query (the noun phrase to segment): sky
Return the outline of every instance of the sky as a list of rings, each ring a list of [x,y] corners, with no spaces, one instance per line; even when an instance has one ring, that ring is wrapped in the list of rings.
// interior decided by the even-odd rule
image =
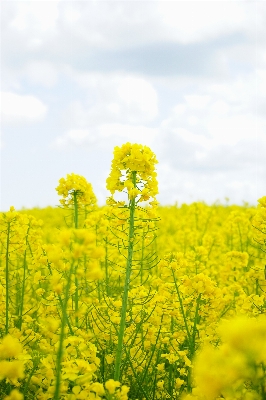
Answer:
[[[107,196],[106,183],[110,170],[114,147],[127,142],[138,143],[149,146],[158,158],[159,203],[167,205],[203,201],[210,205],[215,202],[256,205],[258,199],[266,194],[266,1],[135,1],[92,0],[86,1],[12,1],[1,1],[1,108],[1,165],[0,210],[6,211],[12,204],[16,209],[59,205],[59,201],[55,188],[60,178],[71,172],[84,176],[92,185],[100,205],[104,204]]]

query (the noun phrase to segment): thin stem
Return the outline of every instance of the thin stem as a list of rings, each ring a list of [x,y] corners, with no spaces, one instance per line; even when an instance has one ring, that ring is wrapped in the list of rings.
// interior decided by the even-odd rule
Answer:
[[[78,318],[78,314],[79,304],[78,306],[79,301],[77,300],[79,300],[78,291],[78,279],[76,275],[75,278],[75,287],[76,285],[75,294],[75,323],[77,328],[79,320]],[[77,267],[76,268],[77,270]]]
[[[75,321],[77,327],[78,325],[78,309],[79,307],[78,302],[79,298],[78,293],[78,279],[75,273],[75,285],[76,287],[74,300],[75,304],[75,316],[76,314]],[[77,195],[77,191],[74,191],[73,195],[74,205],[74,225],[75,229],[78,229],[78,208]]]
[[[5,276],[6,280],[6,319],[5,330],[6,334],[8,334],[9,326],[9,248],[10,230],[10,222],[8,222],[7,236],[6,255],[6,272]]]
[[[130,202],[129,206],[130,210],[129,228],[128,239],[128,252],[126,270],[126,274],[124,286],[124,290],[122,302],[121,316],[118,337],[118,342],[116,354],[115,365],[114,379],[119,381],[120,377],[120,369],[122,357],[123,345],[123,341],[126,322],[126,313],[128,300],[128,296],[130,281],[130,277],[132,268],[132,264],[134,241],[134,225],[135,203],[135,197]],[[132,182],[136,188],[136,171],[132,171]]]
[[[74,334],[73,330],[70,324],[68,315],[66,315],[66,322],[71,335],[73,336]],[[62,299],[60,295],[58,295],[58,298],[60,303],[61,309],[63,309],[63,305],[64,307]]]
[[[77,191],[74,191],[73,193],[74,209],[74,225],[75,229],[78,229],[78,209],[77,194],[78,194]]]
[[[176,279],[173,268],[172,270],[173,278],[174,278],[174,282],[178,297],[180,305],[180,307],[182,315],[184,321],[185,327],[187,334],[187,336],[189,344],[190,354],[191,352],[191,337],[187,322],[187,321],[184,309],[182,300],[177,283]]]
[[[66,316],[66,321],[71,335],[74,335],[74,333],[70,324],[69,319],[67,314]],[[58,296],[58,297],[61,309],[63,309],[64,306],[63,303],[62,299],[59,293]],[[48,268],[51,275],[52,275],[52,271],[50,266],[48,262]]]
[[[69,294],[71,282],[71,277],[73,269],[73,262],[70,269],[65,292],[65,297],[63,303],[62,311],[61,332],[60,330],[59,344],[56,363],[56,382],[55,387],[54,400],[59,400],[60,396],[61,371],[61,365],[63,354],[63,344],[65,333],[65,327],[67,320],[67,306],[69,298]]]
[[[105,273],[106,287],[106,291],[108,297],[110,295],[109,290],[109,280],[108,263],[108,245],[107,238],[106,236],[105,245]]]
[[[144,241],[145,237],[143,234],[142,238],[142,242],[141,257],[141,261],[140,265],[141,273],[140,277],[141,279],[141,286],[143,283],[143,270],[144,254]]]
[[[241,231],[239,223],[238,224],[238,229],[239,235],[240,245],[240,249],[242,253],[243,251],[243,247],[242,238]]]
[[[196,337],[197,327],[199,312],[200,305],[201,299],[201,294],[199,294],[198,298],[197,298],[195,314],[193,327],[192,340],[192,352],[191,357],[193,357],[195,352],[195,341]]]
[[[197,328],[198,317],[201,299],[201,294],[199,294],[198,298],[197,298],[195,314],[193,328],[191,343],[190,358],[192,359],[194,357],[195,349],[196,336]],[[192,372],[190,366],[188,369],[187,381],[188,385],[188,391],[191,392],[192,390],[192,382],[191,384],[192,376],[191,377]]]
[[[24,253],[23,266],[23,273],[22,288],[21,301],[19,313],[19,322],[18,329],[21,330],[22,326],[22,322],[24,303],[25,287],[26,275],[26,271],[27,263],[26,259],[27,255],[27,246]],[[29,225],[26,236],[26,247],[28,244],[28,236],[30,228],[30,225]]]

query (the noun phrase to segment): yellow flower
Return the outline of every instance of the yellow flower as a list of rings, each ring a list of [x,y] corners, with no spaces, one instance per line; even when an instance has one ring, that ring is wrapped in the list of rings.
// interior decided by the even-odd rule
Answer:
[[[107,389],[110,394],[114,394],[116,389],[120,387],[121,383],[112,379],[110,379],[106,382],[105,383],[105,388]]]
[[[22,353],[22,346],[18,340],[18,339],[13,337],[10,335],[6,335],[3,339],[1,344],[0,345],[0,358],[3,358],[1,359],[16,357]]]
[[[178,389],[185,383],[185,381],[179,378],[176,378],[175,383],[175,388]]]
[[[158,372],[162,372],[161,373],[165,371],[165,364],[163,363],[159,363],[161,364],[158,364],[156,368]]]
[[[78,205],[79,206],[85,206],[91,208],[95,207],[97,200],[93,191],[92,186],[83,176],[77,175],[73,173],[69,174],[68,173],[66,178],[62,178],[59,180],[59,184],[56,188],[59,196],[62,196],[62,199],[60,201],[64,208],[69,208],[73,206],[75,197]]]
[[[162,390],[164,386],[164,380],[161,380],[157,382],[157,386],[159,390]]]
[[[13,389],[8,396],[4,397],[4,399],[2,400],[23,400],[24,398],[23,394],[18,391],[17,389]]]
[[[133,189],[130,189],[128,193],[130,201],[131,200],[135,198],[140,194],[141,194],[141,191],[136,188],[131,188]]]
[[[114,152],[114,157],[112,163],[111,172],[106,181],[108,190],[113,194],[117,191],[127,191],[130,201],[140,195],[141,195],[139,201],[155,200],[154,198],[158,192],[158,186],[155,169],[155,164],[159,163],[156,159],[155,154],[151,151],[149,147],[138,144],[127,143],[119,147],[115,147]],[[133,171],[136,175],[136,181],[133,183],[132,176]]]
[[[107,355],[105,356],[107,364],[112,364],[114,361],[114,357],[109,355]]]
[[[102,384],[98,382],[95,382],[91,384],[90,389],[92,391],[96,393],[98,394],[96,395],[103,396],[105,392],[104,389],[103,384]]]
[[[80,393],[81,389],[81,387],[79,386],[75,386],[72,388],[72,392],[77,395]]]
[[[21,361],[16,360],[14,361],[0,361],[0,380],[6,378],[7,378],[14,384],[16,383],[18,379],[23,379],[25,375],[24,374],[24,363]]]

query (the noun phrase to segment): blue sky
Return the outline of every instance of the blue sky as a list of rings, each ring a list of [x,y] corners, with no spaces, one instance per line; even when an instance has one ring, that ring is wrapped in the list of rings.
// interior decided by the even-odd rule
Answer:
[[[224,203],[227,196],[232,204],[246,201],[255,205],[258,198],[266,194],[266,1],[260,1],[52,1],[35,1],[1,1],[1,186],[0,209],[5,210],[13,204],[16,208],[37,206],[58,205],[58,199],[54,188],[61,177],[72,172],[83,175],[91,182],[100,204],[104,204],[106,196],[105,181],[109,173],[114,146],[130,141],[150,146],[158,157],[159,201],[163,204],[170,204],[203,200],[210,204],[218,200]]]

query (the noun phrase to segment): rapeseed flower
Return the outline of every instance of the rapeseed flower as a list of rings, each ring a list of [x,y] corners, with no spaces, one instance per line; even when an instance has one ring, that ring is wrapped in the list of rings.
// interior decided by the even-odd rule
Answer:
[[[56,188],[58,195],[63,197],[60,200],[61,205],[66,208],[72,208],[74,204],[76,198],[77,203],[79,207],[95,207],[97,203],[97,200],[93,191],[92,186],[84,177],[73,173],[67,174],[66,178],[62,178],[59,180],[59,184]]]
[[[158,185],[156,177],[155,166],[158,162],[154,153],[146,146],[135,144],[126,143],[120,147],[115,147],[114,152],[114,157],[112,163],[110,175],[107,179],[107,189],[111,191],[112,196],[117,190],[119,192],[126,191],[130,200],[137,197],[139,202],[146,201],[153,201],[158,193]],[[136,173],[136,183],[132,182],[132,172]]]
[[[4,397],[4,399],[2,400],[23,400],[24,398],[23,394],[18,391],[17,389],[13,389],[8,396]]]
[[[85,178],[70,174],[59,183],[62,209],[51,208],[16,211],[12,206],[7,213],[0,213],[0,356],[1,372],[0,399],[21,400],[23,391],[26,398],[40,400],[53,399],[57,390],[57,399],[64,400],[92,399],[97,400],[155,399],[258,400],[264,396],[265,378],[265,325],[264,316],[266,308],[265,283],[265,198],[259,199],[259,207],[208,205],[200,202],[163,207],[159,207],[155,197],[158,190],[155,167],[157,157],[145,146],[128,143],[115,149],[114,158],[107,186],[112,193],[105,207],[98,207]],[[117,353],[118,341],[122,349],[120,361]],[[119,331],[122,312],[123,332]],[[127,290],[127,302],[122,300]],[[58,384],[58,370],[62,375]],[[126,276],[129,261],[130,274]],[[11,384],[18,387],[11,391]]]

